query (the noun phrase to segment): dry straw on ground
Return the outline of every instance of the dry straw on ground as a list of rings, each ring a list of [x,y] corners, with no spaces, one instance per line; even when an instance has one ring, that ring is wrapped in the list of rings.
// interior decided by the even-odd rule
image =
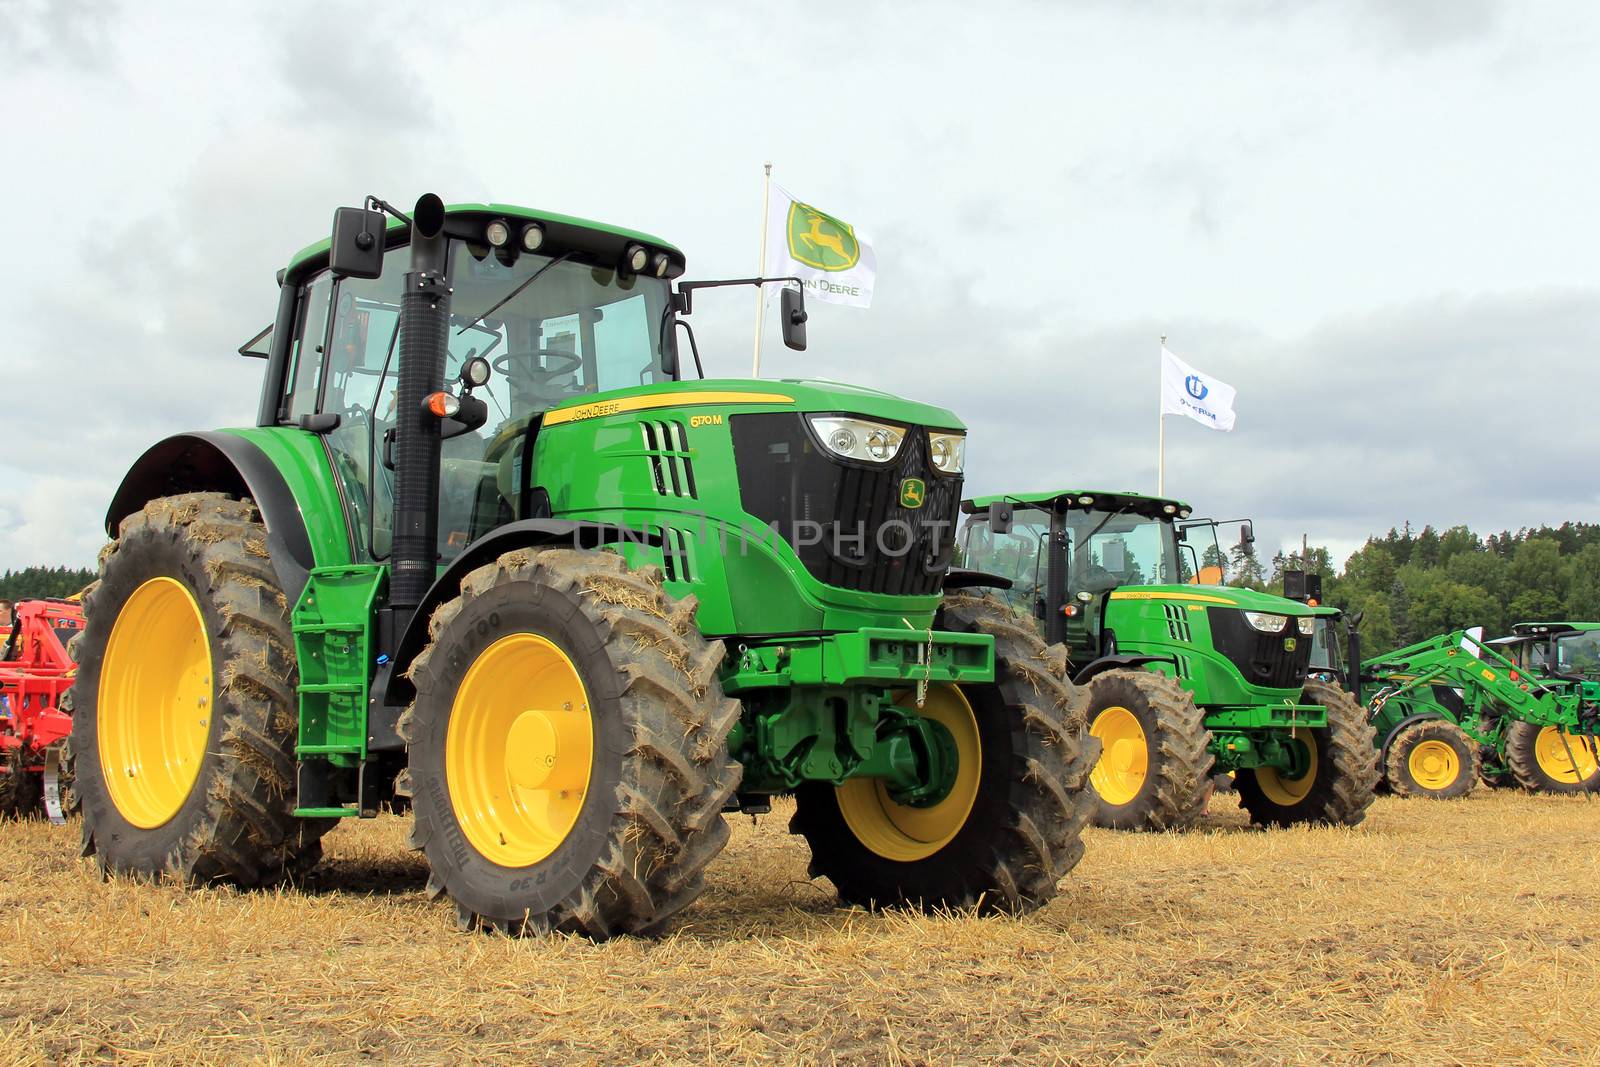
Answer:
[[[335,1061],[584,1063],[1357,1062],[1443,1063],[1600,1062],[1600,876],[1595,851],[1600,801],[1483,792],[1464,803],[1381,800],[1357,830],[1249,831],[1231,798],[1219,798],[1203,832],[1179,836],[1093,833],[1085,859],[1052,907],[1022,920],[868,913],[836,907],[826,885],[807,882],[804,845],[785,833],[786,806],[756,824],[736,818],[734,842],[712,869],[709,890],[669,938],[659,941],[521,940],[457,934],[450,909],[424,899],[422,864],[403,848],[404,820],[389,818],[337,830],[317,887],[261,894],[102,882],[76,854],[76,827],[0,824],[0,928],[8,964],[0,973],[0,1062],[314,1062]]]

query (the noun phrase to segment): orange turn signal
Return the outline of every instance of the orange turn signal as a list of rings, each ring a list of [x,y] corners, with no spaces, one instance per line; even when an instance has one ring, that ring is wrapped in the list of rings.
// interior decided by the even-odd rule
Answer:
[[[425,404],[428,411],[441,418],[454,416],[460,409],[459,400],[449,392],[441,391],[430,394],[426,399]]]

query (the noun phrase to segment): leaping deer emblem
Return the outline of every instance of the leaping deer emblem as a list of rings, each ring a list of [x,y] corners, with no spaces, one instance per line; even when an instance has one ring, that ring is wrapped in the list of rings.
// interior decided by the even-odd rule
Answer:
[[[798,240],[806,243],[819,252],[825,249],[833,253],[846,262],[850,261],[852,257],[846,250],[839,233],[822,233],[823,216],[815,212],[807,212],[809,229],[796,235]]]

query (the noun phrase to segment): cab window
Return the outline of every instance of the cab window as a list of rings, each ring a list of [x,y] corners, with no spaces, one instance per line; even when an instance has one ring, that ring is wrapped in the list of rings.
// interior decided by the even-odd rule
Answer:
[[[299,325],[292,350],[290,370],[286,378],[287,404],[283,414],[291,421],[303,415],[315,412],[328,323],[328,312],[333,283],[332,275],[324,271],[303,289],[298,319]]]

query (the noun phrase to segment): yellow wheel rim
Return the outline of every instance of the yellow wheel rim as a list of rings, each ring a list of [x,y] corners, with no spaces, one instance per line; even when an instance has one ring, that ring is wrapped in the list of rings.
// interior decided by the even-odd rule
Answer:
[[[139,829],[159,828],[174,817],[192,792],[203,760],[213,712],[212,663],[209,642],[199,605],[186,587],[170,577],[148,579],[133,592],[116,619],[102,660],[96,713],[100,765],[110,798],[122,817]]]
[[[1595,740],[1586,736],[1567,733],[1563,744],[1563,732],[1552,726],[1545,726],[1535,740],[1534,753],[1537,764],[1546,775],[1558,782],[1575,784],[1590,779],[1600,768],[1595,752]],[[1574,759],[1578,765],[1575,774]],[[1567,751],[1570,746],[1571,759]]]
[[[446,736],[446,782],[454,814],[469,842],[483,857],[504,868],[523,868],[546,859],[564,842],[577,822],[588,789],[594,757],[593,727],[587,694],[578,671],[568,656],[549,639],[521,632],[498,639],[476,658],[455,694]]]
[[[976,717],[966,697],[953,685],[931,686],[920,714],[943,725],[954,738],[958,761],[955,783],[946,798],[928,807],[903,806],[892,800],[882,779],[868,778],[851,779],[836,788],[836,797],[843,820],[859,842],[874,853],[892,861],[912,862],[927,858],[948,844],[966,823],[979,792],[982,752]]]
[[[1408,770],[1413,780],[1422,788],[1432,790],[1444,790],[1456,782],[1461,774],[1461,762],[1456,750],[1443,740],[1427,739],[1413,747],[1407,758]]]
[[[1109,805],[1120,806],[1132,802],[1143,788],[1148,776],[1148,745],[1143,729],[1136,716],[1122,706],[1112,706],[1100,711],[1091,726],[1090,733],[1102,742],[1102,754],[1091,773],[1091,783],[1099,797]]]
[[[1309,728],[1295,728],[1292,737],[1302,742],[1308,750],[1308,765],[1304,773],[1297,777],[1290,777],[1280,773],[1276,768],[1260,767],[1255,769],[1256,780],[1264,795],[1272,802],[1284,807],[1292,807],[1303,801],[1310,792],[1316,778],[1319,760],[1316,740]]]

